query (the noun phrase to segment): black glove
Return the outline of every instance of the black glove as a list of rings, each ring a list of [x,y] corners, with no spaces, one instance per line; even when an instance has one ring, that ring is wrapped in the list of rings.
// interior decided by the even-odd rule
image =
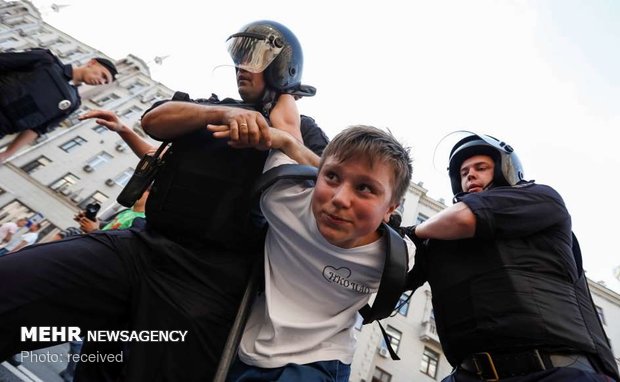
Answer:
[[[417,248],[425,247],[427,244],[427,239],[422,239],[418,237],[415,233],[415,228],[416,230],[417,225],[412,225],[414,226],[405,227],[401,227],[400,230],[411,239],[414,244],[415,244]]]
[[[411,240],[415,244],[416,248],[415,261],[413,269],[407,274],[406,290],[412,290],[414,291],[426,281],[426,259],[428,244],[428,239],[420,239],[415,233],[416,225],[408,227],[401,227],[401,229]]]

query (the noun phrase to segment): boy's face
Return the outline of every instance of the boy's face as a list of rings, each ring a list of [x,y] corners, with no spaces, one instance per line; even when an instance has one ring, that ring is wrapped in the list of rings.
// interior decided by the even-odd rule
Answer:
[[[343,162],[338,162],[332,157],[327,157],[319,173],[312,200],[312,210],[316,220],[319,231],[327,241],[336,246],[343,248],[351,248],[368,244],[378,239],[379,235],[377,229],[382,222],[388,220],[390,215],[397,205],[391,201],[393,188],[393,169],[385,163],[376,163],[371,167],[366,158],[353,158]]]

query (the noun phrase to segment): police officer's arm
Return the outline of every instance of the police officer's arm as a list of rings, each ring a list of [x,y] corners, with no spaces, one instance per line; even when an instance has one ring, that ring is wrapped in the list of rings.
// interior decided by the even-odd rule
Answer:
[[[251,137],[255,137],[256,143],[259,136],[268,136],[269,125],[263,116],[258,112],[235,107],[230,107],[215,105],[207,105],[188,102],[168,101],[146,112],[141,121],[143,129],[153,138],[161,140],[170,140],[206,127],[210,124],[230,126],[232,138],[238,139],[240,128],[247,128]]]
[[[105,110],[92,110],[77,117],[81,120],[96,118],[96,123],[107,128],[112,131],[116,132],[127,144],[138,157],[143,157],[145,153],[150,152],[156,149],[155,147],[145,140],[123,123],[120,119],[114,112]]]
[[[17,135],[4,151],[0,153],[0,164],[1,164],[14,154],[22,147],[31,143],[35,141],[38,135],[34,130],[25,130],[17,134]]]
[[[303,142],[302,136],[300,128],[301,120],[295,99],[291,94],[283,94],[279,96],[276,104],[271,111],[269,118],[273,127],[283,131],[285,131],[300,142]]]
[[[474,214],[466,204],[462,202],[458,202],[435,215],[415,227],[415,236],[421,239],[428,239],[453,240],[474,237],[476,226],[476,218]]]
[[[42,49],[32,49],[34,50],[23,52],[4,52],[0,53],[0,72],[17,71],[26,71],[30,70],[40,63],[50,63],[54,61],[54,56],[51,55],[48,50]]]

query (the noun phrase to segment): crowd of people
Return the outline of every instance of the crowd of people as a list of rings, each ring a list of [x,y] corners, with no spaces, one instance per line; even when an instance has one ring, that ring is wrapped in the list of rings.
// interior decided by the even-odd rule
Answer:
[[[157,163],[147,177],[136,173],[130,182],[138,190],[133,205],[104,224],[80,211],[75,218],[80,227],[69,230],[52,242],[34,245],[39,225],[33,222],[22,236],[15,235],[25,220],[0,226],[0,279],[0,360],[20,352],[50,345],[20,338],[20,327],[79,327],[82,334],[94,330],[187,331],[183,342],[85,342],[71,351],[83,354],[123,354],[122,362],[78,362],[62,372],[66,380],[87,381],[213,381],[252,272],[258,266],[262,277],[240,336],[237,355],[227,373],[227,381],[349,381],[355,344],[355,323],[371,297],[391,288],[400,294],[429,282],[441,346],[453,370],[445,381],[620,381],[613,353],[590,297],[577,240],[571,230],[571,216],[555,189],[529,181],[513,147],[486,134],[470,133],[455,145],[447,160],[455,203],[419,225],[399,227],[393,218],[412,179],[411,151],[385,130],[365,125],[348,126],[330,140],[313,119],[299,113],[296,100],[316,95],[314,87],[302,84],[303,58],[301,44],[292,31],[278,22],[262,20],[246,24],[226,41],[235,68],[239,99],[197,98],[179,92],[170,100],[156,102],[140,119],[145,132],[168,147],[155,159],[156,148],[132,131],[110,110],[93,110],[81,115],[117,133],[145,163]],[[0,96],[0,131],[18,136],[0,156],[1,162],[66,116],[80,100],[74,88],[82,82],[93,85],[111,83],[119,73],[111,61],[96,57],[81,68],[63,64],[46,49],[0,55],[0,77],[31,78],[40,95],[52,97],[44,85],[58,75],[63,77],[73,98],[63,111],[44,121],[42,112],[9,113],[6,105],[24,105],[32,100]],[[254,189],[266,179],[272,179],[263,188]],[[403,251],[402,267],[394,266]],[[46,74],[25,75],[46,68]]]

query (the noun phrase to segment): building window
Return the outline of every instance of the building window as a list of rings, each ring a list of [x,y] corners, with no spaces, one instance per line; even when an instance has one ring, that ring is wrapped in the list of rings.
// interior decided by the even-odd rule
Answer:
[[[422,357],[420,369],[421,372],[435,379],[437,374],[437,370],[439,359],[439,354],[431,349],[425,347]]]
[[[396,308],[398,309],[398,313],[404,316],[407,316],[410,303],[410,299],[412,292],[404,292],[400,297]]]
[[[391,382],[392,375],[388,373],[380,368],[376,367],[374,372],[373,375],[371,382]]]
[[[136,106],[131,106],[131,107],[124,110],[119,113],[119,117],[123,118],[126,120],[131,120],[139,118],[140,117],[143,111],[142,109]]]
[[[4,222],[9,221],[15,221],[21,218],[25,218],[29,219],[35,215],[34,211],[26,205],[24,205],[21,201],[17,200],[13,200],[0,208],[0,221]]]
[[[111,155],[104,151],[102,151],[94,157],[90,159],[86,165],[84,166],[84,170],[88,172],[92,172],[93,171],[98,167],[106,163],[111,159],[113,158],[112,155]]]
[[[386,332],[392,348],[397,354],[400,342],[402,336],[402,332],[399,331],[393,327],[389,325],[387,325],[386,330]],[[385,340],[382,340],[381,347],[382,348],[387,350],[387,345],[385,344]]]
[[[133,174],[135,170],[133,168],[129,168],[123,172],[115,177],[112,181],[122,187],[126,185]]]
[[[67,173],[62,177],[51,184],[49,186],[52,190],[68,195],[70,191],[71,186],[75,185],[80,178],[71,173]]]
[[[95,203],[103,204],[109,199],[108,196],[98,191],[95,191],[94,193],[80,202],[78,206],[82,209],[85,209],[88,204],[97,202]]]
[[[96,124],[98,125],[93,126],[92,129],[94,131],[99,134],[101,134],[109,130],[105,127],[106,126]]]
[[[420,224],[425,221],[428,220],[429,217],[425,215],[420,213],[417,217],[416,220],[416,225]]]
[[[148,85],[143,82],[138,80],[128,85],[127,88],[132,94],[135,94],[144,89],[148,86]]]
[[[596,307],[596,311],[602,324],[605,325],[606,325],[605,315],[604,314],[603,309],[599,306],[594,306]]]
[[[84,50],[79,47],[74,47],[74,49],[70,52],[67,53],[67,61],[73,61],[86,53]]]
[[[110,93],[112,94],[108,94],[104,95],[92,100],[94,103],[101,107],[107,104],[116,100],[121,99],[119,98],[121,97],[114,93]]]
[[[44,156],[39,156],[38,158],[28,163],[21,167],[22,170],[29,174],[31,174],[38,170],[39,168],[44,167],[48,164],[52,162],[50,159]]]
[[[85,139],[79,136],[77,136],[72,139],[66,142],[59,146],[62,150],[68,153],[72,151],[87,142]]]

